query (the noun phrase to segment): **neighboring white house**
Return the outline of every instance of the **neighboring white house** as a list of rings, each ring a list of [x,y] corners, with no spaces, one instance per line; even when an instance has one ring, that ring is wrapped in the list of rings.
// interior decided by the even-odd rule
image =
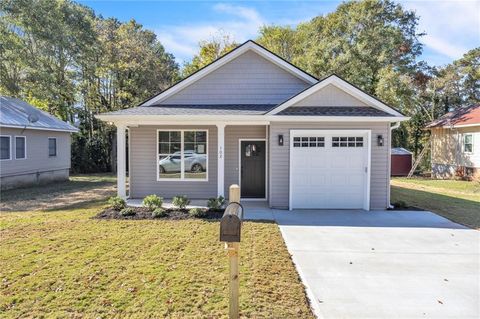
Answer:
[[[1,189],[11,188],[44,182],[68,179],[69,174],[71,154],[70,149],[70,134],[79,130],[47,113],[37,109],[22,100],[1,96],[0,101],[0,183]]]
[[[402,114],[335,75],[319,80],[284,60],[252,41],[248,41],[239,47],[161,93],[144,102],[140,106],[99,115],[100,119],[117,125],[118,179],[118,195],[126,197],[125,177],[126,129],[129,135],[129,198],[140,198],[150,194],[156,194],[168,198],[182,193],[193,199],[203,199],[226,194],[230,184],[240,184],[242,200],[266,200],[270,207],[283,208],[384,209],[389,206],[390,178],[390,147],[392,123],[408,120]]]
[[[450,112],[441,117],[427,126],[431,133],[431,152],[432,174],[433,178],[451,178],[455,177],[468,178],[480,178],[480,105],[473,105]]]

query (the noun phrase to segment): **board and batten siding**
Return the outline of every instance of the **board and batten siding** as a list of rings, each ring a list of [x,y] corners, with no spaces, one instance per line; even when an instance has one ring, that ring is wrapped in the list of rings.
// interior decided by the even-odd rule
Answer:
[[[224,65],[213,71],[201,79],[188,86],[174,95],[163,100],[160,104],[276,104],[282,102],[301,91],[310,85],[310,84],[272,63],[253,51],[250,51],[243,54]]]
[[[269,197],[270,207],[286,209],[289,207],[289,159],[290,137],[290,130],[299,129],[366,129],[371,130],[371,168],[370,172],[371,176],[370,193],[370,209],[385,209],[388,205],[388,190],[390,178],[389,175],[389,158],[390,134],[389,123],[349,123],[345,122],[323,123],[278,123],[272,122],[270,126],[270,157],[269,174],[270,178]],[[377,146],[377,137],[380,133],[384,138],[384,147]],[[284,138],[284,145],[280,146],[276,142],[276,137],[281,134]]]
[[[67,170],[67,178],[71,163],[71,141],[70,132],[64,132],[40,130],[9,128],[2,127],[0,130],[0,135],[10,136],[10,150],[11,160],[0,160],[0,176],[5,177],[16,175],[59,170]],[[26,136],[26,159],[15,159],[15,136]],[[55,137],[57,140],[57,156],[49,157],[48,137]]]
[[[229,186],[233,184],[239,184],[239,139],[266,139],[266,126],[262,125],[254,126],[234,126],[226,126],[225,131],[225,194],[228,195],[229,191]]]
[[[367,106],[366,104],[351,95],[331,84],[330,84],[318,91],[308,96],[302,100],[291,106],[296,107],[313,107],[324,106],[328,107],[343,106]]]
[[[129,129],[130,139],[130,198],[142,198],[148,195],[153,194],[166,198],[170,198],[177,195],[185,195],[192,199],[204,199],[217,196],[217,130],[216,126],[211,126],[199,125],[197,126],[145,126],[133,127]],[[157,129],[166,130],[170,129],[175,130],[208,130],[208,181],[157,181]]]

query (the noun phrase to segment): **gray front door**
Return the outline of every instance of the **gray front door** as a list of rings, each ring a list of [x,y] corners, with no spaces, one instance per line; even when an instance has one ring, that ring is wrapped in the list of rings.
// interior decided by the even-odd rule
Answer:
[[[240,149],[241,153],[241,198],[265,198],[265,173],[266,175],[265,166],[266,156],[265,141],[242,141]]]

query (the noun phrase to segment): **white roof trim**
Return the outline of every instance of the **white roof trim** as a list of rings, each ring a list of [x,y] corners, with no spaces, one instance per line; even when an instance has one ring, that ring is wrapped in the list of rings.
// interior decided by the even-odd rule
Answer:
[[[120,123],[126,122],[141,125],[178,125],[188,123],[194,123],[204,125],[211,125],[219,123],[231,123],[233,124],[242,122],[252,124],[259,122],[263,123],[278,122],[367,122],[396,122],[408,120],[410,118],[402,116],[401,117],[393,116],[384,117],[374,116],[287,116],[250,115],[127,115],[96,115],[95,117],[105,122]]]
[[[335,75],[332,75],[314,85],[295,96],[286,101],[267,113],[267,115],[274,115],[291,106],[301,101],[307,97],[319,91],[327,86],[331,84],[349,94],[368,105],[376,108],[390,114],[394,116],[404,117],[402,114],[396,111],[387,105],[376,99],[344,80]]]
[[[253,51],[278,66],[301,79],[313,84],[318,82],[318,80],[305,72],[289,63],[250,40],[229,53],[218,59],[209,65],[186,78],[180,82],[159,94],[141,104],[141,106],[149,106],[160,102],[176,93],[222,66],[248,51]]]
[[[74,133],[79,132],[79,129],[64,129],[60,128],[42,127],[27,126],[21,125],[15,125],[7,124],[9,125],[0,124],[0,127],[5,128],[28,129],[31,130],[56,131],[61,132],[69,132]]]

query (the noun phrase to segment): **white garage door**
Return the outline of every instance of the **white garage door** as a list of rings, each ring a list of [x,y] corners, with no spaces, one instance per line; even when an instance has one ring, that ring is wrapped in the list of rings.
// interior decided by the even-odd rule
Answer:
[[[302,130],[292,130],[290,140],[290,176],[291,182],[290,197],[291,209],[297,208],[314,209],[369,209],[368,200],[368,156],[369,152],[368,141],[368,131],[360,131],[350,130],[346,131]]]

